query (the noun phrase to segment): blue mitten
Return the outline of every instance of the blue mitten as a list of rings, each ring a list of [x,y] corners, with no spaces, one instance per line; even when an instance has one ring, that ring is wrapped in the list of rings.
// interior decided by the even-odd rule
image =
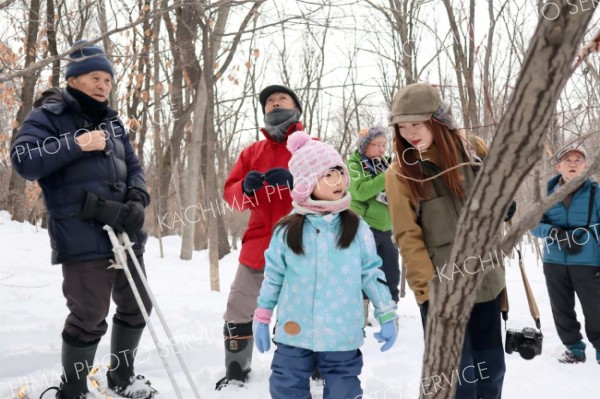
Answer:
[[[380,332],[374,334],[374,336],[378,342],[384,342],[380,350],[384,352],[390,349],[394,344],[397,337],[397,328],[394,320],[389,320],[382,325]]]
[[[270,339],[269,324],[262,323],[254,319],[252,329],[253,327],[253,333],[254,337],[255,345],[259,352],[262,353],[269,351],[270,347]]]

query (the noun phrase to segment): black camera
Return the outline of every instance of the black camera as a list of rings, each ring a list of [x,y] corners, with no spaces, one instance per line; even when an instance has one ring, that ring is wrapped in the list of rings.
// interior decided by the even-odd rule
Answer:
[[[522,358],[529,360],[542,353],[543,334],[539,330],[530,327],[526,327],[521,330],[509,329],[506,332],[505,352],[510,355],[515,350],[520,354]]]

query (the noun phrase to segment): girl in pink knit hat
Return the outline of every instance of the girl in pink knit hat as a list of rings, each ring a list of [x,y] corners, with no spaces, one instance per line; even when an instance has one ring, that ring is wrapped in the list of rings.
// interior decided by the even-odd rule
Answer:
[[[310,397],[309,380],[314,369],[318,367],[325,382],[324,398],[361,397],[362,391],[359,378],[363,362],[359,348],[364,342],[363,322],[364,318],[362,290],[368,295],[375,307],[375,315],[381,325],[381,331],[374,335],[377,340],[384,343],[380,350],[386,351],[394,344],[397,335],[396,318],[396,304],[392,299],[381,269],[381,259],[377,254],[374,238],[367,224],[349,209],[350,200],[348,171],[339,153],[329,144],[312,139],[303,131],[289,135],[287,146],[292,154],[288,167],[295,180],[292,195],[294,212],[276,224],[270,245],[265,254],[265,276],[259,295],[253,326],[256,347],[262,354],[270,348],[270,323],[274,309],[277,305],[276,327],[273,339],[277,346],[271,366],[270,389],[271,398]]]

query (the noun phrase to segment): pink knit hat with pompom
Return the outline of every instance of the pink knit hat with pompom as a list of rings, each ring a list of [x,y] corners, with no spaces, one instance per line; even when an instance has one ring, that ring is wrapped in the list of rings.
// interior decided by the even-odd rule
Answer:
[[[299,204],[304,204],[309,199],[318,180],[329,170],[337,167],[341,167],[344,173],[346,188],[348,188],[350,183],[348,170],[341,156],[330,144],[321,141],[313,140],[305,131],[297,131],[289,136],[287,142],[287,148],[293,154],[288,164],[289,169],[294,179],[293,189],[291,195],[292,199]]]

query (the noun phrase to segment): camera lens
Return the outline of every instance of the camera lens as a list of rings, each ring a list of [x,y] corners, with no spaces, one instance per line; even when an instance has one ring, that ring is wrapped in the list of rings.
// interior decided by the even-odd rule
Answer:
[[[536,354],[536,347],[535,343],[528,341],[522,343],[521,344],[518,349],[519,354],[520,354],[523,359],[530,360],[534,358]]]

